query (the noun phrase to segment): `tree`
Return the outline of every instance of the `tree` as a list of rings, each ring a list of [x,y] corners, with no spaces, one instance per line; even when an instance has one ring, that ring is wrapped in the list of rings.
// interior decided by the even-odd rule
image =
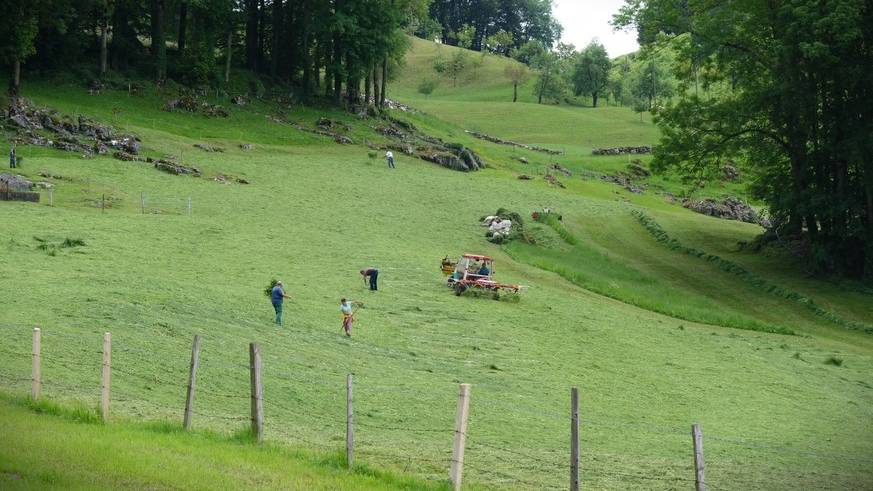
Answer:
[[[870,92],[873,80],[873,11],[852,0],[771,2],[746,2],[649,0],[645,2],[629,1],[615,21],[617,27],[635,25],[644,45],[654,45],[658,37],[694,36],[677,54],[681,62],[696,69],[676,73],[688,88],[699,75],[703,84],[720,88],[704,100],[691,90],[680,92],[677,100],[656,111],[662,135],[652,166],[662,170],[671,167],[690,175],[712,172],[726,157],[746,162],[750,170],[754,195],[768,204],[771,220],[783,237],[791,234],[808,242],[810,253],[807,262],[821,271],[873,279],[873,138],[873,99]]]
[[[34,3],[30,0],[13,0],[4,9],[4,15],[0,21],[0,57],[4,63],[12,64],[12,77],[10,81],[10,91],[14,94],[18,94],[20,87],[20,67],[22,62],[35,53],[34,42],[38,31],[37,22],[37,13]]]
[[[151,47],[155,72],[155,80],[162,81],[166,79],[167,71],[166,46],[165,33],[165,0],[151,0]]]
[[[534,88],[534,92],[538,99],[538,103],[542,104],[544,98],[559,101],[564,95],[566,91],[566,86],[563,79],[561,71],[561,61],[554,52],[545,51],[532,60],[532,65],[538,72],[538,78]]]
[[[537,40],[545,46],[552,46],[561,36],[562,28],[553,15],[553,0],[432,0],[429,7],[430,17],[441,24],[443,28],[442,43],[461,46],[462,39],[459,34],[464,26],[471,26],[476,30],[470,46],[472,50],[483,51],[498,46],[501,53],[506,54],[510,49],[519,47],[532,40]],[[489,38],[502,31],[509,34],[508,43],[489,43]]]
[[[472,26],[468,24],[463,25],[454,36],[457,38],[457,46],[467,49],[471,48],[474,39],[476,35],[476,29]]]
[[[449,61],[448,66],[447,73],[453,82],[453,86],[457,87],[457,79],[466,67],[468,57],[465,52],[461,50],[457,50],[452,55]]]
[[[595,41],[589,44],[581,53],[575,66],[573,76],[574,88],[574,92],[577,96],[583,93],[590,94],[592,98],[592,106],[596,108],[599,94],[606,89],[608,82],[611,63],[603,45]]]
[[[513,34],[504,30],[500,30],[485,39],[485,47],[489,52],[497,54],[508,54],[513,44]]]
[[[518,85],[523,84],[530,78],[530,71],[526,65],[519,63],[512,63],[514,64],[507,65],[504,70],[504,76],[512,82],[513,86],[513,98],[512,102],[517,102],[517,91]]]
[[[510,56],[516,60],[527,65],[532,66],[534,62],[544,55],[547,50],[543,43],[537,40],[532,40],[510,51]]]
[[[659,98],[671,97],[674,93],[673,87],[670,83],[670,76],[660,66],[653,56],[649,60],[642,63],[637,68],[631,79],[631,92],[633,97],[646,100],[648,104],[648,109],[654,109]]]

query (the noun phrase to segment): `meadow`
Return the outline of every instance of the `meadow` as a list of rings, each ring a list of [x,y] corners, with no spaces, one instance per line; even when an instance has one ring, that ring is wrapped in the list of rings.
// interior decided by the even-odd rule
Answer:
[[[141,135],[146,155],[173,155],[204,170],[204,178],[172,176],[142,164],[25,147],[23,175],[55,174],[54,205],[4,202],[0,208],[0,269],[2,385],[10,395],[27,392],[31,327],[42,326],[45,396],[65,404],[93,407],[98,398],[102,332],[113,332],[113,418],[180,423],[192,337],[204,337],[195,427],[231,437],[246,427],[248,410],[247,343],[260,342],[264,357],[266,439],[290,454],[302,453],[298,469],[276,470],[287,454],[271,455],[265,481],[247,481],[260,454],[248,446],[229,477],[246,486],[283,486],[286,474],[306,473],[315,458],[335,463],[345,438],[345,374],[355,374],[358,460],[366,468],[344,480],[330,465],[313,470],[322,488],[394,485],[367,481],[367,469],[375,468],[440,487],[447,477],[458,382],[473,384],[465,480],[474,489],[543,489],[567,486],[569,387],[582,391],[582,486],[594,489],[689,489],[693,484],[690,424],[703,427],[708,481],[713,489],[869,489],[873,459],[871,420],[873,354],[870,336],[829,323],[789,301],[768,295],[707,263],[666,248],[649,235],[630,212],[643,209],[683,243],[722,255],[789,289],[800,290],[843,317],[871,323],[870,293],[858,287],[806,277],[777,251],[764,258],[735,248],[761,231],[760,227],[704,217],[667,202],[655,188],[639,196],[596,178],[580,179],[580,171],[608,172],[624,167],[627,158],[590,157],[590,147],[655,143],[657,132],[628,109],[538,106],[529,100],[496,104],[492,95],[508,87],[487,74],[502,73],[499,60],[486,60],[477,79],[465,81],[456,93],[415,94],[417,44],[391,96],[426,112],[401,115],[429,133],[476,148],[491,167],[465,175],[400,155],[394,172],[360,144],[342,145],[269,120],[280,109],[265,102],[232,109],[228,120],[160,111],[163,96],[109,92],[90,98],[83,88],[41,82],[27,86],[26,96],[67,113],[83,113]],[[454,295],[444,286],[438,260],[466,252],[494,255],[498,279],[528,286],[517,303]],[[561,212],[574,245],[546,226],[532,225],[541,242],[500,247],[487,242],[477,219],[503,206],[526,216],[546,205]],[[212,459],[194,436],[158,436],[135,429],[47,422],[86,446],[129,438],[146,445],[190,446]],[[379,141],[366,122],[329,108],[283,108],[284,118],[312,125],[320,115],[348,122],[354,139]],[[478,129],[502,138],[568,149],[558,158],[472,139],[462,129]],[[283,279],[293,299],[286,305],[286,326],[277,329],[264,288],[272,278]],[[0,484],[10,472],[29,478],[51,470],[21,456],[2,454]],[[352,339],[341,337],[339,298],[363,301]],[[538,177],[541,168],[554,160],[576,172],[559,190]],[[38,424],[24,411],[4,401],[2,425],[17,432]],[[380,292],[368,292],[357,272],[364,267],[380,268]],[[140,213],[141,194],[165,201],[162,213]],[[160,487],[166,477],[141,469],[144,477],[130,487]],[[49,255],[38,238],[58,245],[71,238],[85,242]],[[669,175],[651,180],[676,193],[687,191],[681,182]],[[247,178],[249,185],[219,183],[209,178],[219,173]],[[55,451],[36,438],[19,443],[32,452]],[[224,153],[201,153],[195,142],[222,146]],[[190,217],[178,208],[189,196],[194,206]],[[110,209],[94,206],[102,195],[112,196]],[[795,335],[764,332],[773,326],[789,328]],[[219,441],[222,457],[239,447]],[[532,181],[517,180],[519,172],[538,176]],[[106,475],[94,485],[118,483]],[[739,188],[714,184],[717,193]]]

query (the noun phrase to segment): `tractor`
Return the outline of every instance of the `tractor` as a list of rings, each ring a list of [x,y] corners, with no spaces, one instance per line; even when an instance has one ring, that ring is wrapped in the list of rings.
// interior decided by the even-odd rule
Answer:
[[[458,297],[468,291],[482,293],[491,293],[495,299],[500,299],[500,293],[518,293],[522,289],[522,285],[506,284],[499,283],[493,280],[494,270],[494,259],[488,256],[473,254],[463,254],[457,261],[453,262],[446,257],[442,260],[441,267],[442,271],[447,277],[447,286],[453,290]]]

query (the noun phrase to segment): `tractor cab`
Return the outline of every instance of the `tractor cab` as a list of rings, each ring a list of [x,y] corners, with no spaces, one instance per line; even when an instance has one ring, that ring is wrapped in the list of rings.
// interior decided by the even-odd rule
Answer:
[[[520,290],[522,286],[500,284],[493,279],[494,271],[494,259],[488,256],[473,254],[464,254],[457,261],[453,262],[446,257],[442,262],[442,272],[448,276],[447,285],[455,291],[456,295],[460,295],[468,290],[483,291],[494,293],[496,298],[499,291],[504,291],[516,293]]]
[[[452,279],[459,281],[467,281],[492,280],[493,272],[493,258],[487,256],[471,254],[464,254],[456,263],[452,275]]]

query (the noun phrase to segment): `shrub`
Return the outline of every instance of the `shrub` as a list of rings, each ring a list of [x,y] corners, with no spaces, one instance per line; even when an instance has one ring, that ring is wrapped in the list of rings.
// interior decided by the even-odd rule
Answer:
[[[424,80],[419,84],[417,88],[418,92],[426,96],[432,94],[439,84],[438,80],[429,78]]]

